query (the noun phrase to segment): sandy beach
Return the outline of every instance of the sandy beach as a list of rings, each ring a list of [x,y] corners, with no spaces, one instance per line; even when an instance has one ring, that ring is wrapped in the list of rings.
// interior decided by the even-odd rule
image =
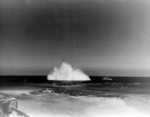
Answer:
[[[53,95],[49,96],[37,95],[30,95],[31,90],[32,91],[36,89],[27,89],[29,90],[21,89],[2,89],[0,92],[1,93],[6,95],[15,97],[18,101],[18,108],[25,113],[31,117],[100,117],[128,117],[149,117],[150,115],[150,111],[149,113],[150,107],[150,95],[146,94],[126,94],[125,98],[121,99],[122,98],[108,98],[102,97],[82,96],[73,96],[58,94]]]

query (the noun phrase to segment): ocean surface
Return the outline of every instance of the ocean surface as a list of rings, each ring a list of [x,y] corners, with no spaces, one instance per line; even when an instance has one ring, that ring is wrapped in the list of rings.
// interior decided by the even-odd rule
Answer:
[[[91,81],[88,82],[97,83],[113,82],[120,83],[150,83],[150,77],[134,77],[118,76],[107,76],[108,77],[112,79],[113,80],[105,80],[103,79],[105,76],[90,76]],[[7,75],[9,76],[5,75],[1,75],[0,78],[1,85],[3,83],[43,83],[50,82],[47,80],[47,76],[15,76]]]
[[[58,81],[48,81],[46,76],[0,76],[0,88],[6,87],[10,88],[11,87],[15,87],[19,86],[26,87],[38,87],[42,88],[42,90],[46,88],[52,89],[54,91],[58,93],[62,93],[72,95],[88,95],[101,96],[102,92],[106,92],[111,94],[116,92],[119,93],[131,93],[150,94],[150,77],[122,77],[124,76],[119,77],[109,76],[110,77],[100,76],[92,76],[90,77],[91,81],[78,82],[72,81],[74,82]],[[113,95],[108,95],[111,96]]]

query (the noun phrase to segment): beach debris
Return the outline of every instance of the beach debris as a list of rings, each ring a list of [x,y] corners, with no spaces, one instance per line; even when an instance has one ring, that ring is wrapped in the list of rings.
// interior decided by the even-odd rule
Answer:
[[[16,98],[3,95],[4,94],[0,94],[0,117],[30,117],[18,109],[18,103]]]

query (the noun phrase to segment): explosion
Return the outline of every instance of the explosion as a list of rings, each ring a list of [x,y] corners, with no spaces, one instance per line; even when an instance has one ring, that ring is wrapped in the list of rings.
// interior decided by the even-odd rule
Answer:
[[[79,69],[73,69],[71,65],[65,62],[63,62],[61,66],[58,68],[54,68],[54,70],[49,74],[48,74],[47,78],[48,80],[63,81],[89,81],[90,79],[86,74]]]

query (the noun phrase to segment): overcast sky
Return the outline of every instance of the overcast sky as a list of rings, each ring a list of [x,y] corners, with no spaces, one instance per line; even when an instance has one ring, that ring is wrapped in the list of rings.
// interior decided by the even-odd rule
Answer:
[[[59,65],[64,61],[71,63],[75,67],[81,68],[89,75],[116,75],[121,76],[150,76],[150,4],[149,0],[62,0],[0,0],[0,74],[7,75],[47,75],[52,68]]]

